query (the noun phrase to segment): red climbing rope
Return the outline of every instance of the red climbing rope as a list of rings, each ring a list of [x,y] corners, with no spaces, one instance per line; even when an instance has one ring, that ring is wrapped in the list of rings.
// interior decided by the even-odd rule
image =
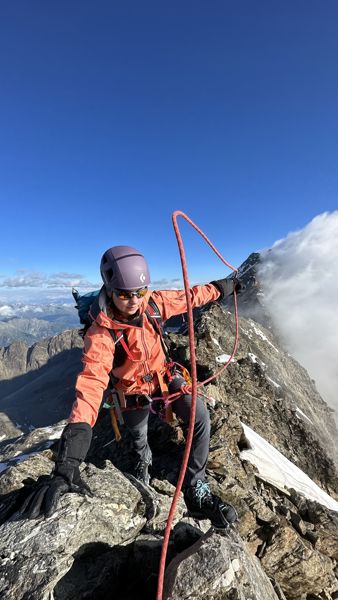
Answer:
[[[191,406],[190,418],[185,450],[176,488],[169,513],[163,541],[159,572],[157,592],[156,600],[162,600],[165,565],[170,533],[177,503],[184,479],[188,463],[193,438],[196,410],[196,406],[197,388],[209,382],[226,368],[234,356],[237,348],[238,338],[238,317],[236,297],[236,292],[234,288],[235,313],[236,327],[235,341],[233,351],[227,363],[211,377],[202,383],[197,384],[197,376],[194,333],[193,316],[187,267],[185,253],[182,238],[176,221],[179,216],[183,217],[205,240],[225,265],[237,273],[237,269],[227,262],[217,250],[207,237],[191,220],[187,215],[180,211],[175,211],[172,216],[173,224],[179,249],[184,283],[187,307],[189,339],[189,344],[192,386],[188,390],[192,397]]]

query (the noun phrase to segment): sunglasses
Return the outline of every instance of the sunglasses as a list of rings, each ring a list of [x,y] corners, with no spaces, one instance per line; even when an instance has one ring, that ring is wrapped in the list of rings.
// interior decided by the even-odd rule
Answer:
[[[141,298],[145,296],[148,290],[147,286],[134,291],[125,290],[119,289],[115,289],[113,290],[116,295],[117,295],[119,299],[123,300],[127,300],[132,299],[133,296],[136,296],[137,298]]]

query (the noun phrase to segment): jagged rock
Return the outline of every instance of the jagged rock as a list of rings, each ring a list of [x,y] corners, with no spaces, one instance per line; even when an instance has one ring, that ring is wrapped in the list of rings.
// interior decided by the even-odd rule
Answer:
[[[40,452],[50,447],[57,442],[60,437],[64,427],[66,425],[66,421],[62,421],[52,427],[40,428],[34,429],[27,434],[23,434],[11,440],[3,440],[0,444],[0,460],[2,464],[6,463],[11,464],[19,462],[29,455],[35,452]]]
[[[177,567],[188,587],[190,574],[197,572],[201,595],[192,591],[190,598],[246,600],[245,582],[260,581],[258,598],[301,599],[304,590],[316,597],[333,599],[338,589],[337,551],[338,530],[337,515],[308,501],[301,494],[284,492],[261,480],[254,467],[242,458],[247,442],[242,430],[241,419],[259,433],[332,495],[338,497],[338,477],[331,450],[336,434],[330,412],[320,398],[306,372],[282,350],[271,332],[249,320],[240,319],[241,337],[237,358],[217,380],[204,388],[211,415],[211,439],[208,474],[212,490],[225,500],[235,505],[240,517],[236,530],[244,540],[242,544],[234,533],[224,538],[216,534],[217,542],[212,541],[209,551],[221,544],[220,555],[230,557],[222,560],[215,581],[236,582],[237,591],[212,589],[213,574],[207,569]],[[56,600],[105,599],[112,596],[125,600],[152,600],[155,596],[158,563],[165,524],[184,449],[182,429],[176,421],[170,426],[151,415],[149,422],[149,438],[153,453],[153,490],[146,494],[141,492],[116,470],[127,471],[133,460],[128,432],[122,427],[123,439],[118,445],[114,440],[109,415],[102,412],[96,424],[84,474],[96,487],[94,500],[69,494],[62,498],[58,518],[34,523],[11,521],[1,526],[0,538],[6,561],[2,567],[3,584],[7,595],[13,583],[16,595],[3,597],[23,600],[52,597]],[[80,367],[81,341],[76,332],[66,332],[65,336],[35,345],[27,352],[26,363],[31,370],[10,382],[14,387],[6,405],[7,415],[15,409],[19,415],[25,406],[26,432],[31,427],[32,419],[48,413],[49,422],[55,422],[68,415],[53,419],[54,409],[70,407],[74,394],[75,377]],[[0,522],[6,520],[17,508],[29,485],[40,475],[49,473],[53,467],[54,433],[51,429],[36,429],[13,440],[0,442],[0,459],[4,470],[0,479]],[[199,379],[203,380],[219,367],[218,356],[230,351],[233,340],[233,316],[215,304],[209,311],[201,311],[196,324],[196,340]],[[208,537],[202,542],[211,522],[197,522],[187,517],[184,503],[181,496],[169,547],[169,558],[174,560],[177,553],[186,552],[187,560],[205,561],[209,550],[191,552],[191,546],[208,544]],[[125,523],[122,543],[116,538],[117,518],[104,518],[113,514],[112,504],[119,503],[120,481],[123,481],[123,494],[131,495],[127,503],[122,494],[122,516],[132,523],[129,537]],[[179,362],[187,362],[187,337],[180,335],[171,335],[172,347]],[[41,540],[33,567],[28,555],[36,526],[39,532],[47,533],[44,555]],[[26,552],[21,559],[16,555],[11,559],[9,532],[19,541],[32,534],[22,545]],[[69,554],[64,544],[63,522],[67,532],[72,519],[78,537]],[[48,584],[37,571],[43,560],[47,566]],[[50,547],[59,549],[53,564],[49,556],[49,539],[53,532]],[[25,598],[20,585],[25,577],[31,586]],[[190,591],[174,578],[173,589],[181,584],[183,599]],[[260,566],[273,581],[269,587]],[[297,407],[310,418],[312,424],[297,411]],[[103,498],[102,485],[109,491]],[[100,533],[96,536],[96,518]],[[83,537],[77,533],[83,525]]]
[[[41,476],[46,475],[50,475],[54,464],[53,460],[53,453],[49,450],[45,450],[38,454],[33,454],[26,460],[19,461],[11,466],[5,471],[0,479],[0,524],[4,523],[21,505],[25,497],[25,484],[33,484]]]
[[[338,560],[338,513],[329,510],[317,503],[305,498],[294,490],[291,490],[291,498],[298,510],[299,515],[306,521],[306,536],[315,546],[317,550],[333,559]]]
[[[179,600],[203,598],[207,600],[263,600],[278,600],[277,596],[270,581],[263,571],[257,558],[247,553],[240,537],[235,533],[231,532],[221,535],[211,530],[201,538],[192,546],[173,559],[166,571],[164,596],[164,600]]]
[[[37,342],[30,346],[20,341],[15,341],[8,346],[0,349],[0,381],[11,379],[18,376],[23,375],[30,371],[41,368],[54,356],[64,351],[74,348],[82,348],[84,342],[76,329],[70,329],[51,337]]]
[[[0,439],[0,444],[3,439],[17,438],[22,432],[8,417],[5,413],[1,412],[0,413],[0,432],[1,430]]]
[[[0,380],[10,379],[15,376],[26,372],[26,368],[27,354],[28,348],[26,344],[20,341],[16,341],[6,347],[0,349]]]
[[[258,271],[260,264],[260,253],[252,253],[240,266],[238,272],[238,277],[241,283],[242,288],[240,294],[237,295],[237,299],[239,314],[244,317],[253,319],[262,325],[266,328],[270,329],[272,325],[270,316],[264,304],[263,300],[264,296],[262,287],[258,275]],[[233,299],[230,297],[223,300],[223,305],[233,311]]]
[[[305,600],[310,593],[320,593],[326,588],[330,588],[337,582],[333,570],[333,562],[327,557],[314,550],[310,544],[302,539],[291,527],[285,526],[280,526],[274,532],[269,544],[266,546],[264,555],[261,560],[264,569],[268,576],[277,580],[288,599],[293,600]]]
[[[33,371],[42,367],[52,358],[62,352],[75,348],[82,348],[83,344],[83,341],[77,330],[71,329],[65,331],[50,338],[45,339],[35,343],[27,350],[26,370],[22,372],[28,372]]]
[[[308,374],[292,357],[282,350],[271,332],[253,322],[242,318],[240,322],[240,335],[236,362],[230,364],[225,372],[220,375],[217,381],[217,386],[222,400],[215,403],[215,411],[224,413],[227,421],[232,421],[234,414],[266,439],[288,458],[294,462],[329,493],[338,499],[338,475],[335,463],[338,434],[330,410],[321,398]],[[213,304],[209,311],[203,313],[196,327],[196,350],[199,379],[203,380],[213,374],[218,367],[217,357],[227,350],[229,354],[234,342],[234,317],[217,304]],[[188,358],[185,352],[186,346],[181,337],[176,335],[173,339],[182,361],[188,364]],[[302,418],[296,407],[300,409],[312,422]],[[223,438],[230,442],[225,426]],[[222,468],[229,468],[230,459]],[[208,396],[208,386],[204,390]]]
[[[276,581],[272,580],[271,580],[274,590],[276,593],[279,600],[287,600],[280,586]]]
[[[293,526],[296,530],[299,533],[304,537],[305,537],[308,530],[307,526],[306,525],[300,516],[296,513],[292,512],[290,516],[291,522]]]
[[[76,377],[81,368],[81,356],[83,341],[76,330],[68,330],[48,340],[44,340],[35,344],[29,350],[22,342],[17,342],[4,349],[0,349],[0,395],[1,399],[0,408],[13,423],[18,423],[20,428],[27,433],[32,427],[41,427],[53,424],[68,417],[74,398],[74,389]],[[20,365],[14,359],[16,346],[20,347]],[[4,369],[8,375],[4,377]]]
[[[306,513],[309,520],[314,524],[315,532],[317,536],[316,549],[327,556],[336,560],[338,560],[338,513],[326,510],[320,505],[314,502],[308,501],[308,509]]]
[[[108,463],[103,471],[91,465],[85,468],[82,475],[84,480],[91,488],[94,494],[93,498],[80,496],[76,494],[66,494],[61,498],[58,510],[53,516],[46,520],[40,519],[36,521],[24,520],[11,520],[2,525],[0,545],[0,595],[4,600],[30,598],[30,600],[41,600],[47,598],[63,575],[69,571],[74,560],[74,554],[83,551],[89,544],[105,544],[109,547],[126,544],[132,541],[145,524],[144,507],[140,494],[116,468]]]
[[[275,513],[271,510],[260,496],[252,493],[248,493],[245,497],[246,502],[249,507],[254,513],[258,521],[262,523],[274,523],[277,521],[277,517]]]
[[[52,460],[54,456],[50,450],[46,450],[30,456],[29,460],[10,461],[8,464],[13,466],[8,467],[0,479],[0,495],[2,496],[17,491],[23,487],[24,487],[24,481],[29,478],[35,480],[41,475],[49,475],[54,464]]]

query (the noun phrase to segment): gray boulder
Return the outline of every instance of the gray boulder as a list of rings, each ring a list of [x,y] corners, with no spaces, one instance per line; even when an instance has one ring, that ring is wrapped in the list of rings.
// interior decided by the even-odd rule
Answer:
[[[104,544],[109,547],[128,544],[135,538],[146,522],[144,505],[140,494],[119,471],[114,468],[111,464],[107,464],[104,470],[100,470],[91,465],[85,468],[82,474],[85,482],[91,487],[94,497],[82,496],[75,494],[66,494],[61,498],[57,512],[47,519],[41,518],[35,521],[17,519],[15,515],[1,527],[0,554],[0,595],[5,600],[16,600],[27,598],[34,600],[43,600],[53,597],[53,591],[59,580],[71,569],[75,555],[84,551],[88,545]]]
[[[167,569],[166,574],[165,600],[185,600],[202,598],[206,600],[263,600],[279,600],[271,582],[263,570],[258,559],[246,550],[242,541],[238,534],[232,531],[221,535],[211,530],[192,546],[174,558]]]

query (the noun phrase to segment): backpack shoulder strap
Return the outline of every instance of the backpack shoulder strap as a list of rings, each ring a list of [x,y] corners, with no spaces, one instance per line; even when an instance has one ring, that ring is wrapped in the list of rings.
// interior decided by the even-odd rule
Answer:
[[[113,339],[115,346],[115,352],[118,345],[119,345],[123,348],[124,352],[129,358],[133,359],[126,341],[124,334],[124,330],[120,330],[118,331],[113,329],[109,329],[109,331]],[[118,366],[116,365],[115,364],[115,360],[114,362],[114,367]]]
[[[159,309],[154,299],[150,296],[147,307],[145,311],[145,314],[152,325],[155,331],[159,334],[163,350],[167,360],[170,363],[171,359],[168,346],[165,340],[165,336],[163,326],[163,322],[161,314]]]
[[[115,348],[114,356],[112,366],[112,370],[122,366],[125,361],[127,353],[129,355],[129,349],[125,340],[123,330],[119,331],[113,329],[109,329],[109,332],[114,342]],[[110,373],[110,378],[111,382],[117,383],[118,379]]]
[[[171,360],[169,350],[164,338],[163,323],[160,311],[155,301],[150,297],[145,313],[146,317],[151,323],[155,331],[160,337],[162,347],[167,360],[169,363]],[[112,336],[115,346],[115,354],[112,369],[117,368],[123,364],[127,356],[132,357],[124,334],[124,330],[109,329],[110,335]],[[94,316],[96,308],[96,303],[90,310],[91,316]],[[115,384],[119,381],[115,378],[111,378]]]
[[[162,323],[162,319],[160,311],[155,301],[151,295],[148,302],[148,305],[146,311],[149,309],[152,311],[152,316],[157,319],[159,319]]]
[[[160,335],[164,335],[163,328],[163,323],[161,314],[159,309],[156,303],[152,297],[150,297],[147,306],[145,310],[145,314],[148,319],[152,324],[154,328]]]

